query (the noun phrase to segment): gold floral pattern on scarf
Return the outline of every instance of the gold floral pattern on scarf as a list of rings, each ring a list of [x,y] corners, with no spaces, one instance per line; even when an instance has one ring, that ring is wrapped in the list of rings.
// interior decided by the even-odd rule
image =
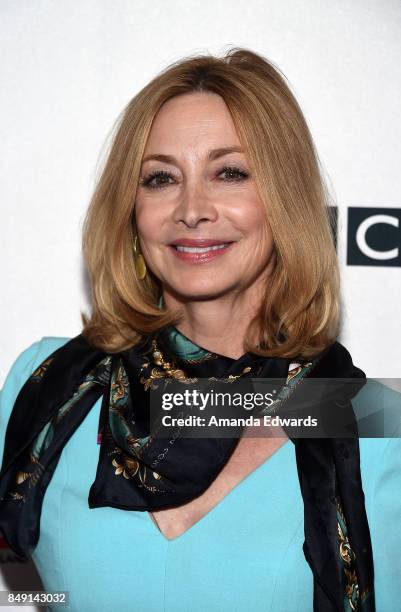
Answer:
[[[28,481],[28,486],[30,487],[36,485],[42,473],[43,473],[44,467],[36,457],[30,451],[30,459],[31,463],[34,467],[34,470],[32,472],[22,471],[18,471],[16,474],[16,478],[15,480],[17,485],[21,485],[23,482]]]
[[[115,458],[112,461],[112,465],[116,468],[115,473],[117,475],[123,475],[127,479],[137,474],[139,467],[139,463],[138,461],[128,457],[125,457],[120,465]]]
[[[113,373],[111,384],[110,396],[112,407],[117,406],[126,405],[128,400],[129,392],[129,384],[127,375],[121,361],[120,362],[115,373]]]
[[[140,376],[140,381],[144,386],[145,391],[152,387],[154,382],[164,378],[169,377],[169,374],[157,368],[153,367],[148,377],[144,376]],[[151,364],[144,364],[146,365],[141,367],[143,368]],[[198,379],[190,379],[194,382]]]
[[[43,377],[48,368],[48,367],[53,360],[55,358],[51,357],[42,362],[31,375],[30,377],[30,381],[33,382],[39,382]]]
[[[145,391],[152,387],[155,381],[165,378],[173,378],[177,380],[184,380],[187,382],[197,382],[198,378],[189,378],[182,369],[178,368],[173,360],[170,362],[165,360],[163,354],[159,348],[155,339],[152,339],[152,352],[154,364],[149,361],[141,367],[141,371],[155,364],[160,367],[152,367],[149,377],[143,376],[140,377],[140,381],[144,386]]]
[[[345,612],[353,612],[359,610],[359,603],[360,599],[358,582],[355,567],[355,554],[350,545],[347,532],[347,527],[343,511],[338,497],[335,497],[336,501],[338,525],[338,530],[337,534],[338,538],[340,556],[344,565],[345,585],[344,608]]]
[[[25,496],[20,494],[16,492],[10,492],[10,497],[15,501],[20,501],[25,502]]]
[[[114,446],[114,449],[107,454],[113,457],[111,464],[115,469],[113,473],[117,476],[122,476],[128,480],[135,477],[139,481],[137,486],[142,486],[152,492],[164,492],[160,488],[151,482],[152,480],[157,481],[161,481],[163,480],[160,474],[125,453],[121,448]]]

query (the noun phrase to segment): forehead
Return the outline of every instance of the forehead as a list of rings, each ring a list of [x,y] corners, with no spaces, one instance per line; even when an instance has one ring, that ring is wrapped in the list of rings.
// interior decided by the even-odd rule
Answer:
[[[219,147],[229,144],[241,145],[229,111],[222,97],[216,94],[208,92],[194,92],[177,96],[165,102],[155,117],[146,146],[146,152],[168,153],[181,147],[196,149]]]

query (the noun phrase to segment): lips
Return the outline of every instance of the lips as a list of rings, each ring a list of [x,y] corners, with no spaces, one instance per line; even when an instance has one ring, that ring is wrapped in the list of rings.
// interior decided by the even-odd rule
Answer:
[[[175,256],[182,261],[192,264],[198,264],[210,262],[221,256],[233,247],[235,243],[231,241],[227,242],[222,242],[210,239],[198,240],[194,240],[187,239],[183,240],[178,243],[169,245],[169,247]]]
[[[224,239],[192,239],[184,238],[182,239],[178,239],[172,243],[170,243],[170,246],[176,246],[197,247],[207,247],[225,244],[230,244],[232,241]]]

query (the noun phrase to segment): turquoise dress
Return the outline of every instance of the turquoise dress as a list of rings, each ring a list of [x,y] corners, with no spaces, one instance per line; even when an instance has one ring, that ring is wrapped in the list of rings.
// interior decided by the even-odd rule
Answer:
[[[40,540],[32,556],[46,591],[69,591],[70,605],[65,609],[77,612],[189,612],[268,612],[310,612],[313,608],[313,576],[303,554],[303,503],[298,480],[294,444],[289,440],[267,460],[243,480],[205,516],[179,537],[168,541],[146,512],[126,511],[108,507],[89,509],[87,501],[89,490],[95,476],[98,459],[97,431],[100,408],[99,399],[64,448],[44,498],[40,527]],[[377,612],[391,612],[401,608],[401,438],[362,438],[360,442],[362,479],[373,547]],[[70,339],[46,337],[29,347],[18,357],[9,373],[1,394],[0,421],[0,459],[2,459],[6,426],[16,397],[21,387],[40,362]]]

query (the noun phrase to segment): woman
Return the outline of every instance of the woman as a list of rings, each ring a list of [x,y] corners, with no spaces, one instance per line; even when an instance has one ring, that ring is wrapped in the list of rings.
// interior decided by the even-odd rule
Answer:
[[[149,430],[149,390],[156,379],[220,379],[256,377],[287,379],[287,386],[309,376],[355,378],[361,387],[365,374],[354,366],[347,350],[336,341],[339,331],[339,278],[325,192],[312,139],[300,109],[278,69],[259,55],[243,49],[233,49],[223,58],[204,56],[189,58],[168,67],[135,96],[124,110],[85,221],[82,247],[92,283],[93,310],[90,316],[83,315],[83,332],[74,339],[44,337],[21,354],[7,378],[2,397],[1,439],[5,444],[0,482],[0,526],[10,546],[22,557],[32,556],[47,590],[69,590],[70,610],[267,610],[294,611],[375,610],[392,610],[399,588],[390,575],[398,555],[381,536],[384,522],[395,508],[386,495],[399,481],[398,471],[383,473],[393,460],[398,440],[361,440],[361,457],[358,439],[289,439],[287,435],[193,440],[178,436],[171,445]],[[386,566],[382,552],[390,554]]]

